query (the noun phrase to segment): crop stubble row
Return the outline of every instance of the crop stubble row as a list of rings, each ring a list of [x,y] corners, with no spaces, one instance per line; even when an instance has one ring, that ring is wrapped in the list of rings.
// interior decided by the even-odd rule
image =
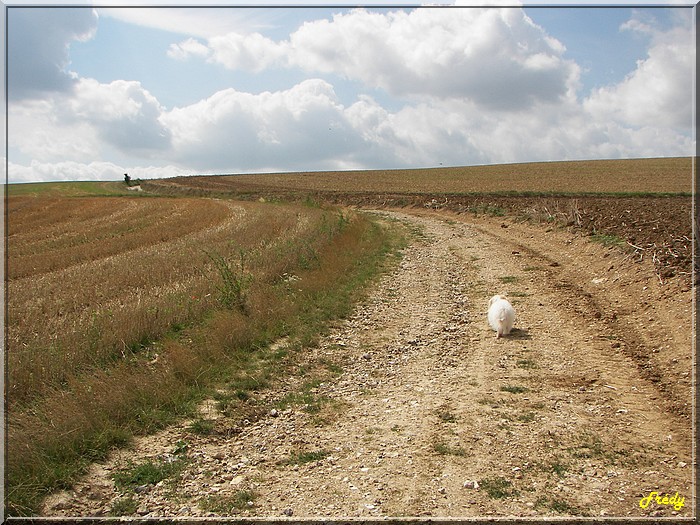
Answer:
[[[284,259],[277,256],[286,249],[278,244],[310,243],[310,234],[319,224],[321,211],[308,209],[306,215],[298,214],[298,208],[200,199],[161,199],[99,198],[61,199],[29,197],[9,200],[8,275],[8,401],[12,404],[31,398],[49,386],[60,384],[79,370],[99,366],[176,325],[195,319],[214,304],[216,299],[212,284],[218,278],[209,255],[220,255],[235,265],[244,253],[248,266],[257,266],[260,279],[269,278],[271,273],[283,271]]]

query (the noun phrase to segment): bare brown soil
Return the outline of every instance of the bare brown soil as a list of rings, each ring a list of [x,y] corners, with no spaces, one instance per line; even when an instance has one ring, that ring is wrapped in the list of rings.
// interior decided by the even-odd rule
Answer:
[[[691,197],[677,196],[655,197],[649,196],[628,197],[612,196],[563,196],[543,197],[488,195],[471,196],[449,195],[426,196],[422,195],[409,196],[340,194],[332,198],[333,202],[354,204],[364,207],[382,207],[399,205],[411,209],[419,208],[450,211],[475,215],[491,215],[502,212],[519,220],[549,223],[553,226],[563,226],[586,235],[613,236],[612,242],[618,241],[621,247],[627,250],[631,257],[641,260],[647,259],[652,262],[660,282],[670,277],[678,276],[690,286],[693,272],[693,209]]]
[[[212,422],[212,432],[194,432],[189,420],[137,441],[133,449],[116,451],[69,491],[53,495],[44,503],[44,516],[105,516],[127,500],[134,506],[127,514],[154,516],[382,517],[388,516],[472,517],[477,516],[691,516],[695,513],[692,414],[692,289],[680,275],[659,278],[652,260],[591,242],[575,232],[497,217],[440,210],[429,199],[427,208],[378,211],[384,220],[401,221],[417,233],[394,271],[378,282],[366,302],[307,353],[296,377],[250,398],[251,413],[244,420],[228,418],[213,400],[202,406],[201,418]],[[112,474],[145,461],[175,461],[177,444],[186,444],[184,469],[174,478],[128,491],[116,488]],[[518,312],[515,332],[498,341],[486,323],[487,299],[495,293],[507,293]],[[683,507],[653,503],[644,509],[639,501],[653,491],[685,498]],[[626,209],[607,207],[599,212],[614,217]],[[330,363],[337,374],[313,374]]]
[[[266,191],[340,192],[345,193],[369,192],[383,194],[400,193],[428,195],[442,193],[461,194],[499,192],[598,193],[690,193],[692,189],[692,157],[667,158],[548,162],[410,169],[279,173],[220,176],[196,176],[180,177],[144,183],[144,188],[151,188],[155,185],[176,186],[194,191],[215,191],[247,193]]]

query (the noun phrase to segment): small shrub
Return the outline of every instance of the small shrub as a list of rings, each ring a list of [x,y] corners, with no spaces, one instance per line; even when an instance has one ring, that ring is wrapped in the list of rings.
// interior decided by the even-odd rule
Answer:
[[[138,502],[131,496],[126,496],[115,501],[110,510],[109,515],[113,517],[116,517],[132,515],[136,513],[138,506]]]
[[[439,411],[437,415],[440,420],[446,423],[452,423],[457,421],[457,417],[455,415],[448,411]]]
[[[559,477],[563,477],[565,473],[568,469],[568,465],[558,462],[551,463],[550,468],[552,472],[557,474]]]
[[[564,514],[580,516],[585,514],[577,507],[559,498],[549,498],[541,497],[535,503],[535,508],[539,509],[540,508],[545,507],[559,514]]]
[[[535,420],[535,414],[531,412],[528,413],[519,415],[517,419],[522,422],[527,423],[531,422]]]
[[[534,369],[538,368],[538,366],[533,360],[529,359],[528,359],[517,360],[516,365],[518,368],[527,369]]]
[[[245,261],[245,252],[240,249],[239,254],[240,261],[237,268],[232,266],[230,262],[220,255],[205,252],[212,261],[219,274],[220,282],[216,286],[219,293],[219,301],[225,308],[232,309],[236,309],[247,314],[246,295],[245,291],[252,278],[245,270],[244,259]]]
[[[469,207],[468,210],[476,216],[482,214],[494,217],[501,217],[506,215],[506,211],[504,208],[491,204],[480,203]]]
[[[189,431],[195,434],[202,435],[208,435],[212,433],[214,428],[214,421],[209,419],[197,419],[190,424],[188,428]]]
[[[626,243],[623,239],[616,235],[609,234],[593,233],[591,236],[591,241],[601,244],[606,247],[622,246]]]

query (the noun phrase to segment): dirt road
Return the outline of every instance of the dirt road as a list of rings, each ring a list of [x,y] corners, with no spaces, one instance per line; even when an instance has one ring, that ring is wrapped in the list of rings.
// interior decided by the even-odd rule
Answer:
[[[268,408],[260,419],[246,422],[229,432],[193,433],[186,423],[138,440],[133,450],[115,452],[107,462],[93,466],[89,475],[71,491],[52,496],[46,502],[44,515],[83,516],[108,514],[128,499],[131,514],[146,516],[197,516],[342,517],[419,516],[448,517],[503,516],[692,516],[694,505],[691,420],[692,332],[691,291],[673,283],[660,284],[651,267],[569,233],[492,218],[430,213],[381,211],[383,218],[405,222],[417,234],[394,271],[381,280],[363,305],[308,354],[309,367],[322,362],[337,371],[311,387],[303,374],[274,391],[262,392],[256,402],[269,407],[307,382],[304,398],[287,409]],[[176,479],[143,486],[129,494],[117,491],[110,475],[130,462],[171,458],[177,443],[187,442],[186,465]],[[485,320],[488,298],[506,292],[517,310],[516,331],[498,341]],[[212,401],[201,408],[205,417],[224,429],[225,419]],[[672,498],[643,500],[653,491]]]

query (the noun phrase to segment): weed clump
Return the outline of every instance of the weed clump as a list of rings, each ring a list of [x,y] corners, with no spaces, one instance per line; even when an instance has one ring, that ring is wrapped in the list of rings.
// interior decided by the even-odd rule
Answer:
[[[244,313],[248,312],[246,301],[246,289],[252,280],[252,275],[245,270],[245,252],[241,249],[238,254],[239,258],[238,264],[234,265],[221,255],[205,252],[213,263],[218,273],[220,280],[215,285],[219,293],[219,300],[222,306],[228,309],[234,309]]]

